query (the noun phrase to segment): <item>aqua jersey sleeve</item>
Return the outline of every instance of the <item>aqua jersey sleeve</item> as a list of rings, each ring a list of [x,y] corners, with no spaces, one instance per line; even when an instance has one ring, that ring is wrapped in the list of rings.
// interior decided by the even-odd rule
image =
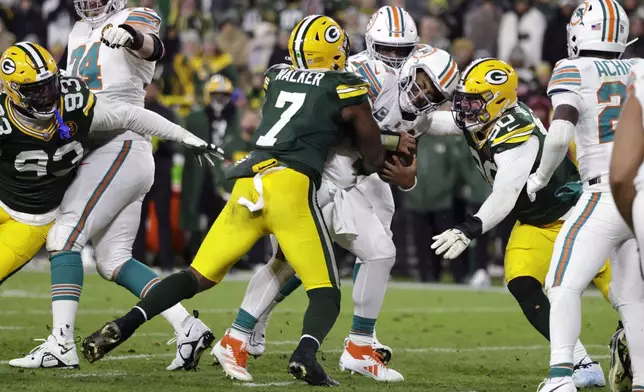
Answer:
[[[579,94],[582,86],[581,81],[581,74],[579,69],[575,63],[571,60],[563,59],[556,64],[547,88],[547,93],[549,97],[555,94],[563,92],[571,92]]]
[[[151,33],[158,36],[161,26],[162,20],[153,9],[142,7],[135,8],[131,8],[128,16],[124,23],[133,27],[145,33]]]

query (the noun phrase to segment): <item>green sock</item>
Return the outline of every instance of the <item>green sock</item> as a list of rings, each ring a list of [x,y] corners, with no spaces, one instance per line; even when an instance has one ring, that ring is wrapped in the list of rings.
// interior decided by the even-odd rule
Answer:
[[[312,289],[306,292],[309,298],[309,305],[304,316],[302,334],[310,336],[316,339],[320,346],[323,341],[337,320],[340,310],[341,293],[339,288],[333,288],[324,288]]]
[[[160,282],[158,275],[151,269],[149,267],[134,259],[130,259],[122,266],[116,278],[116,283],[130,291],[133,294],[139,298],[144,298],[153,286]]]
[[[574,368],[572,363],[563,363],[559,364],[553,365],[550,367],[549,376],[551,378],[564,377],[568,377],[572,376],[573,372],[573,368]]]
[[[294,275],[286,281],[280,288],[279,293],[279,297],[280,295],[282,300],[283,299],[288,296],[298,288],[302,285],[302,281],[295,275]]]
[[[246,335],[250,335],[258,320],[253,316],[245,310],[240,308],[237,315],[235,320],[232,326],[232,329],[236,330]]]

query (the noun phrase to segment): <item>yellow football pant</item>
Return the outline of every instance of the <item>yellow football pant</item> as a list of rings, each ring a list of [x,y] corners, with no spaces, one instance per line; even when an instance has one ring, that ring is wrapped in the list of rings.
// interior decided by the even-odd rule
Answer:
[[[208,233],[191,266],[203,276],[216,283],[220,282],[229,270],[261,237],[271,234],[275,235],[285,256],[302,281],[306,290],[336,286],[338,281],[337,273],[331,240],[323,221],[322,214],[317,204],[315,184],[306,176],[291,169],[284,169],[266,174],[262,177],[264,202],[263,210],[253,212],[237,202],[242,197],[255,203],[259,197],[252,178],[237,179],[228,202]]]
[[[505,277],[506,283],[519,276],[529,276],[535,278],[543,285],[548,272],[556,238],[563,224],[562,220],[549,225],[538,227],[517,222],[512,230],[506,250],[505,257]],[[611,274],[610,266],[607,261],[593,281],[607,301]]]
[[[32,259],[46,242],[47,234],[53,222],[44,226],[33,226],[16,221],[8,214],[4,210],[0,208],[0,284]]]

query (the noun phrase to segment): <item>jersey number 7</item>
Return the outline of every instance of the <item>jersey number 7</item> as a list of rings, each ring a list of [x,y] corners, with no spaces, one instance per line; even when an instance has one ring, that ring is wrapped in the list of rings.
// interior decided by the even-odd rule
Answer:
[[[71,54],[71,71],[73,76],[82,78],[88,85],[91,90],[101,90],[103,85],[102,84],[101,67],[98,63],[99,56],[100,42],[95,42],[86,50],[86,45],[82,45],[75,49]]]
[[[600,143],[604,143],[613,142],[614,138],[614,132],[622,107],[627,95],[627,88],[622,82],[616,81],[611,82],[606,82],[601,85],[597,93],[598,104],[609,104],[598,114],[598,135]]]

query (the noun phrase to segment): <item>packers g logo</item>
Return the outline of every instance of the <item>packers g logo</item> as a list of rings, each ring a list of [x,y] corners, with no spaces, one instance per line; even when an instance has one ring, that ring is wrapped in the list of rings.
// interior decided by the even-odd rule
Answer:
[[[508,77],[507,73],[499,69],[495,69],[490,71],[486,74],[484,80],[493,85],[501,85],[505,83],[508,79]]]
[[[329,43],[334,43],[338,41],[340,39],[341,35],[340,29],[336,26],[330,26],[325,30],[325,40]]]
[[[12,59],[8,58],[7,58],[2,62],[1,66],[2,72],[7,75],[11,75],[12,74],[16,71],[16,67],[15,63]]]

